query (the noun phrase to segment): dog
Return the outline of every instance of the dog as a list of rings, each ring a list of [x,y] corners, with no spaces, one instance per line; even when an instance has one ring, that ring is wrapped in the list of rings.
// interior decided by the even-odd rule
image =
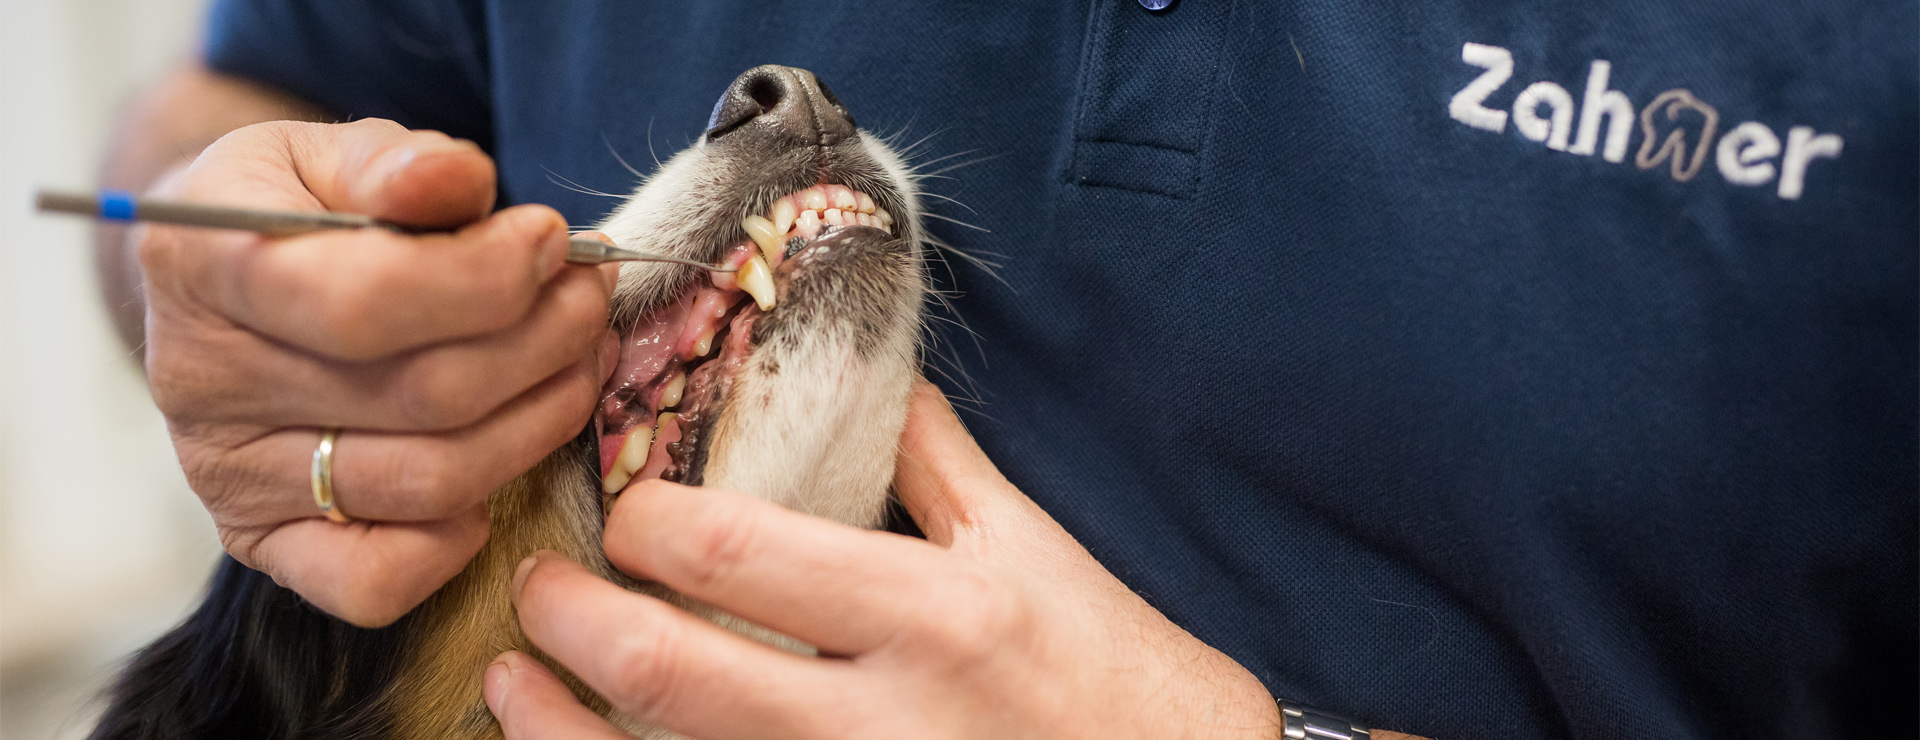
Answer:
[[[227,558],[216,571],[204,602],[180,626],[137,654],[114,687],[92,738],[489,738],[501,733],[480,696],[484,666],[505,649],[533,650],[518,628],[507,590],[516,563],[538,549],[554,549],[629,588],[653,594],[743,634],[803,653],[812,648],[650,584],[631,581],[608,565],[600,544],[605,512],[626,484],[653,478],[743,491],[802,512],[869,529],[882,525],[912,381],[919,367],[925,304],[930,296],[917,179],[898,153],[857,125],[845,106],[809,71],[770,65],[747,70],[726,89],[698,143],[666,161],[598,229],[619,243],[738,269],[727,274],[662,263],[627,263],[612,298],[611,323],[622,339],[621,357],[589,429],[489,498],[490,539],[466,569],[410,614],[386,629],[360,630],[321,613],[266,576]],[[554,665],[587,704],[611,716],[608,704]],[[672,733],[611,717],[643,738],[671,738]]]

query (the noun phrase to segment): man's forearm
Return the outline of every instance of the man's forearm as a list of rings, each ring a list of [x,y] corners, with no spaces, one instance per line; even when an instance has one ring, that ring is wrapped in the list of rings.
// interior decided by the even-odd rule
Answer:
[[[314,105],[258,84],[209,71],[196,60],[179,66],[132,101],[118,123],[100,174],[101,187],[143,191],[173,170],[191,162],[201,150],[230,131],[254,123],[275,120],[322,120],[324,114]],[[128,241],[129,227],[104,223],[96,229],[96,267],[107,306],[118,333],[129,348],[142,346],[144,308],[139,263]]]

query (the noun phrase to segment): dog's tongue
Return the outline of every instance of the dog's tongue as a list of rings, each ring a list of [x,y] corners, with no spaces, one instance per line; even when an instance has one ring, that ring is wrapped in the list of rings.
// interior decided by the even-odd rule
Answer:
[[[603,478],[612,467],[628,435],[637,430],[651,430],[662,399],[688,362],[710,351],[714,335],[732,305],[738,302],[742,293],[702,285],[683,294],[677,301],[644,317],[624,336],[616,369],[603,388],[601,401],[595,416],[599,433],[600,471]]]

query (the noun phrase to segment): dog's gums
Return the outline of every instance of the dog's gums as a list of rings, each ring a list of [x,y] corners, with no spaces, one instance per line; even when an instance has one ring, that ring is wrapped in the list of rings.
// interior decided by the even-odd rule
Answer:
[[[719,263],[739,269],[734,273],[710,273],[711,284],[695,283],[670,304],[640,318],[622,336],[619,363],[603,388],[595,419],[603,494],[614,495],[633,481],[659,478],[679,482],[697,474],[708,411],[730,376],[753,350],[751,327],[759,317],[774,309],[791,276],[811,260],[788,260],[810,249],[830,249],[820,237],[844,228],[865,227],[891,235],[894,218],[869,195],[838,184],[823,183],[778,198],[760,215],[750,215],[740,224],[751,239],[728,247]]]

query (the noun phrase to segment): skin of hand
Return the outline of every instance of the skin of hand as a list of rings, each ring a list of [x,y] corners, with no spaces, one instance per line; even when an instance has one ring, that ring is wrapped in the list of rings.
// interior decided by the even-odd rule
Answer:
[[[938,390],[921,380],[916,388],[898,459],[895,490],[929,540],[853,528],[793,512],[741,494],[648,480],[628,487],[613,509],[606,534],[607,554],[619,569],[820,647],[821,657],[803,657],[743,638],[658,600],[621,589],[555,553],[541,552],[521,563],[512,590],[522,626],[533,643],[630,716],[704,740],[747,738],[1280,738],[1282,725],[1274,699],[1249,671],[1166,619],[1103,568],[1061,527],[1001,475],[970,437]],[[510,740],[626,737],[581,704],[551,672],[526,654],[509,651],[487,668],[484,697]]]
[[[146,371],[190,484],[212,515],[227,552],[337,617],[360,626],[381,626],[398,618],[459,572],[486,540],[486,495],[574,436],[587,421],[618,340],[605,327],[613,271],[566,265],[567,225],[557,212],[539,205],[493,211],[496,182],[492,160],[471,143],[377,119],[342,125],[282,121],[237,128],[148,191],[152,197],[261,209],[352,212],[455,233],[409,236],[376,229],[325,231],[281,239],[231,231],[140,224],[129,233],[144,282]],[[332,458],[336,503],[354,521],[340,525],[317,516],[308,471],[322,428],[343,427]]]

